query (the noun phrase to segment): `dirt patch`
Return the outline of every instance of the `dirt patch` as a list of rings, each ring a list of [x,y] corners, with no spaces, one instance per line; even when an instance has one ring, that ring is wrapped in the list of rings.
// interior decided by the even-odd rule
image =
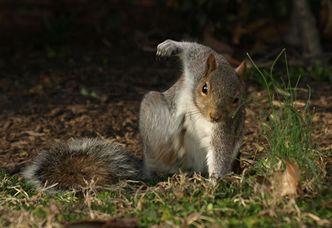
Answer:
[[[19,50],[9,54],[9,52],[2,53],[0,64],[0,168],[11,167],[29,160],[41,150],[45,149],[55,142],[68,139],[72,137],[91,137],[114,138],[119,142],[124,144],[137,155],[143,153],[138,131],[138,117],[140,101],[145,93],[150,90],[164,90],[175,81],[179,74],[179,68],[175,61],[157,61],[153,52],[144,52],[138,49],[120,49],[71,49],[57,50],[57,56],[50,56],[49,52],[42,50],[37,51],[29,49]],[[332,149],[332,86],[323,84],[311,84],[313,92],[311,103],[314,110],[313,119],[314,130],[312,139],[320,150],[327,151]],[[260,133],[258,116],[267,106],[267,99],[266,92],[254,86],[249,84],[248,89],[248,95],[251,101],[247,108],[247,112],[245,142],[242,150],[243,154],[243,164],[249,165],[263,152],[264,136]]]

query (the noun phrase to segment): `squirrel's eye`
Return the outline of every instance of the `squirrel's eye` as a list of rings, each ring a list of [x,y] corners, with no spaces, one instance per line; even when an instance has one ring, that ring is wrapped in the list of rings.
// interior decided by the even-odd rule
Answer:
[[[202,93],[203,95],[207,95],[209,91],[209,88],[207,83],[204,83],[203,87],[202,88]]]
[[[238,97],[237,97],[233,99],[233,104],[234,104],[238,103],[239,99]]]

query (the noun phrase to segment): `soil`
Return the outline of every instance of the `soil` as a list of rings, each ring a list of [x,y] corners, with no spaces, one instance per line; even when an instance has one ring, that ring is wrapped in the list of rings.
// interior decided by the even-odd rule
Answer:
[[[115,140],[127,146],[129,150],[139,156],[143,153],[138,130],[138,117],[140,102],[145,93],[151,90],[162,91],[169,87],[178,77],[180,73],[179,64],[174,60],[157,60],[153,52],[146,52],[134,46],[105,47],[73,46],[53,48],[40,48],[21,46],[3,48],[0,57],[0,169],[4,168],[9,169],[22,165],[31,159],[40,151],[46,149],[55,142],[66,140],[73,137],[98,137]],[[247,108],[245,143],[242,149],[242,166],[251,164],[263,150],[265,139],[260,130],[259,114],[268,109],[266,91],[249,82],[248,87],[248,96],[250,101]],[[310,84],[312,90],[313,128],[313,141],[322,152],[331,151],[332,147],[332,86],[323,82]]]

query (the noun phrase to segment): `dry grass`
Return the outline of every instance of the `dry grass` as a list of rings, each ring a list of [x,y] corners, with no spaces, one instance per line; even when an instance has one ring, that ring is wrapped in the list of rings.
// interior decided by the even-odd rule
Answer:
[[[116,218],[134,218],[138,220],[140,226],[149,226],[153,224],[160,226],[184,226],[205,227],[213,225],[222,226],[240,225],[249,226],[294,225],[298,226],[305,225],[318,225],[327,226],[331,225],[331,205],[325,205],[332,195],[329,189],[332,186],[327,186],[321,190],[325,194],[314,195],[307,193],[297,198],[293,196],[276,197],[268,191],[257,190],[257,181],[255,177],[246,172],[241,176],[230,176],[222,180],[217,185],[213,185],[206,179],[197,174],[191,177],[182,174],[173,176],[167,180],[154,185],[145,183],[125,181],[103,190],[94,188],[93,184],[89,183],[83,190],[83,194],[75,192],[64,192],[53,194],[48,194],[36,192],[19,179],[1,173],[0,213],[1,211],[0,225],[16,227],[39,226],[55,227],[72,222],[84,220],[101,220],[106,221]]]

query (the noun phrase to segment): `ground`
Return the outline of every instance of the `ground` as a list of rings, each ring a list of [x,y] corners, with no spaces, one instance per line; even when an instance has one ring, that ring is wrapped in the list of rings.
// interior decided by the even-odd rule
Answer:
[[[4,49],[0,63],[0,169],[14,170],[28,162],[38,153],[56,142],[66,140],[73,137],[97,137],[113,139],[123,144],[138,157],[143,153],[138,131],[138,117],[140,101],[145,93],[151,90],[161,91],[170,86],[179,76],[180,68],[175,60],[156,60],[154,52],[146,52],[134,46],[124,48],[92,47],[66,47],[37,49],[25,47],[19,50]],[[265,219],[257,221],[251,216],[267,213],[266,224],[272,224],[275,219],[280,219],[280,214],[270,215],[267,207],[252,206],[235,191],[224,192],[222,196],[208,194],[219,190],[205,190],[210,192],[204,192],[206,182],[198,177],[190,179],[187,183],[199,182],[197,193],[192,185],[187,188],[208,201],[201,203],[208,213],[195,211],[201,205],[187,205],[177,211],[160,210],[151,204],[144,204],[146,208],[142,208],[140,200],[130,198],[133,202],[129,203],[122,197],[123,191],[136,192],[136,197],[144,197],[142,190],[147,189],[147,195],[163,190],[160,194],[165,196],[161,205],[173,201],[176,208],[179,203],[185,205],[185,202],[180,202],[181,195],[187,196],[191,192],[180,192],[173,197],[168,197],[173,188],[184,191],[180,177],[174,177],[174,187],[167,181],[155,186],[133,187],[126,185],[122,190],[111,190],[117,193],[98,195],[97,200],[113,198],[108,209],[104,207],[91,209],[91,202],[101,205],[85,195],[85,201],[79,207],[76,198],[67,199],[75,201],[76,209],[59,209],[59,203],[51,197],[33,193],[27,198],[41,197],[44,204],[44,211],[53,210],[52,214],[67,214],[62,217],[49,218],[39,214],[31,207],[40,208],[40,203],[34,201],[29,207],[33,212],[28,224],[55,224],[82,219],[107,219],[121,217],[136,217],[140,225],[167,224],[171,226],[175,224],[192,224],[186,220],[214,222],[213,214],[228,216],[228,224],[215,220],[219,224],[229,225],[243,224],[247,226],[264,223]],[[260,127],[262,113],[268,109],[267,91],[252,80],[248,80],[248,100],[245,139],[242,149],[241,165],[243,169],[251,166],[263,156],[266,140]],[[312,92],[310,103],[313,116],[313,125],[312,142],[325,157],[330,156],[332,148],[332,87],[330,83],[309,81]],[[331,206],[331,192],[328,190],[326,198],[317,201],[317,208],[321,207],[326,210],[321,213],[302,205],[301,210],[312,215],[306,217],[295,215],[297,223],[302,224],[299,219],[305,218],[304,224],[328,225],[332,214],[326,212]],[[12,202],[0,205],[0,211],[7,215],[12,215],[16,213],[26,220],[22,207]],[[2,196],[18,194],[5,192],[10,188],[11,180],[2,185]],[[213,209],[217,206],[212,199],[229,197],[221,203],[219,211]],[[0,221],[1,225],[18,224],[12,220],[3,217]],[[308,88],[302,83],[303,96],[299,98],[299,102],[305,101]],[[293,224],[292,216],[280,224]],[[232,210],[237,211],[249,220],[242,220]],[[150,219],[142,219],[144,213],[157,218]],[[77,210],[85,211],[82,217],[77,217]],[[122,212],[121,207],[127,208],[129,212]],[[151,201],[155,200],[155,195],[150,197]],[[232,216],[241,222],[233,221]],[[68,210],[73,212],[72,219]],[[212,213],[209,219],[209,209]]]

